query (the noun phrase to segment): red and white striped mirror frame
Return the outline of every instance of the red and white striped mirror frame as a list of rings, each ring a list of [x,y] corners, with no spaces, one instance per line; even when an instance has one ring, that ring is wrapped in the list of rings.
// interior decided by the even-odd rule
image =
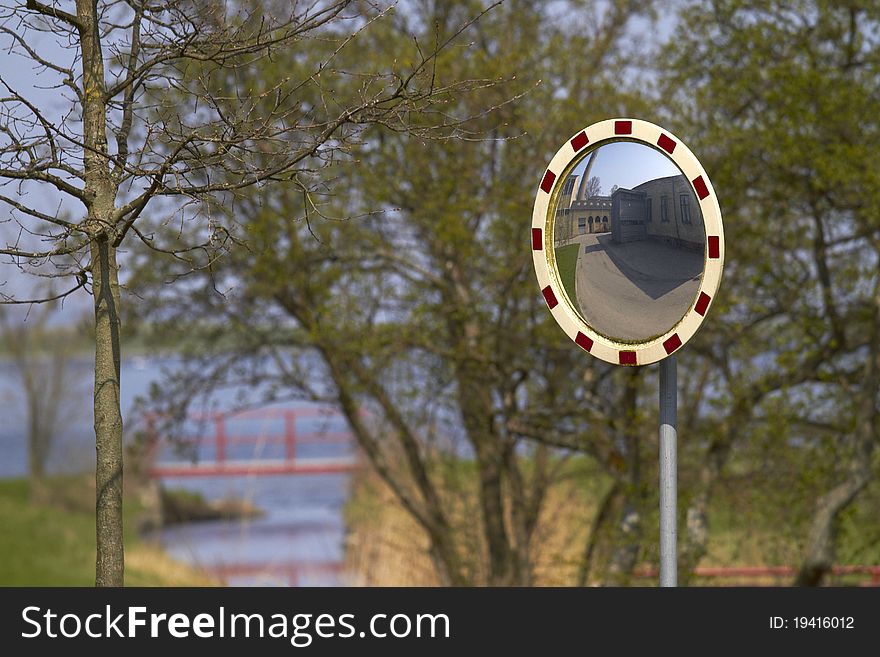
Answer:
[[[534,266],[540,290],[554,318],[566,334],[580,347],[601,360],[614,364],[634,366],[657,362],[679,350],[696,332],[702,324],[717,293],[721,281],[724,258],[724,238],[720,207],[709,177],[696,157],[684,143],[669,131],[647,121],[629,118],[614,118],[593,124],[576,133],[559,149],[542,175],[535,200],[531,231],[531,242]],[[588,153],[604,144],[622,140],[641,143],[660,151],[673,161],[690,182],[700,205],[705,229],[704,267],[698,291],[690,307],[680,321],[663,334],[643,342],[618,342],[599,333],[586,324],[565,294],[555,266],[553,235],[555,217],[550,214],[552,201],[557,195],[567,172]]]

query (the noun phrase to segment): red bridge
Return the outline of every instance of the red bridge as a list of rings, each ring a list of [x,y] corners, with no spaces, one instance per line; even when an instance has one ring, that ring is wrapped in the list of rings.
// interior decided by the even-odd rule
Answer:
[[[202,431],[205,426],[213,426],[213,434],[188,437],[181,444],[195,448],[198,459],[171,461],[158,460],[160,451],[176,443],[157,434],[155,416],[148,416],[146,420],[150,454],[149,475],[156,478],[167,477],[344,473],[352,470],[359,465],[353,437],[348,430],[303,429],[301,420],[310,420],[311,424],[328,423],[340,424],[342,415],[316,407],[262,409],[228,413],[191,413],[190,418]],[[319,445],[349,447],[345,454],[330,456],[303,456],[301,448]],[[264,458],[259,455],[265,451],[281,452],[277,457]],[[241,446],[251,446],[243,455]],[[240,431],[234,431],[235,426],[244,424]],[[211,458],[202,458],[206,450]]]

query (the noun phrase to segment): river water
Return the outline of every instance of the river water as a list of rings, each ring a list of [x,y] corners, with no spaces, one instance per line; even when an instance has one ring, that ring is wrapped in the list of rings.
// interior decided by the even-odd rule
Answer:
[[[298,474],[294,475],[254,475],[211,477],[178,477],[163,479],[162,484],[168,488],[182,488],[200,493],[209,500],[236,498],[248,501],[264,513],[260,518],[184,524],[162,529],[151,536],[176,558],[216,575],[231,585],[339,585],[345,582],[342,566],[345,527],[342,512],[348,493],[349,476],[345,474]],[[49,461],[50,472],[80,472],[94,469],[94,442],[91,407],[91,362],[84,360],[72,363],[69,370],[71,383],[62,405],[63,427]],[[27,473],[26,407],[17,372],[11,363],[0,361],[0,477],[21,477]],[[161,381],[163,369],[174,369],[176,360],[138,357],[123,361],[121,399],[127,427],[134,424],[133,404],[137,397],[146,395],[151,383]],[[224,400],[230,404],[238,391],[228,390],[216,399],[222,410]]]

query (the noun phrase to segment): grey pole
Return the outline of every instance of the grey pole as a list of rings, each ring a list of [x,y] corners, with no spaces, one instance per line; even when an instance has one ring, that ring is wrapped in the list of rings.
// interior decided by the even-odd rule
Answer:
[[[660,362],[659,400],[660,410],[659,448],[660,467],[660,587],[677,587],[677,404],[677,368],[675,356],[669,356]]]

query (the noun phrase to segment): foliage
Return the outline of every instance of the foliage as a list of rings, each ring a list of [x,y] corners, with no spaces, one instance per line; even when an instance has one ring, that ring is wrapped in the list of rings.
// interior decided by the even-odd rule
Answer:
[[[582,357],[571,350],[537,301],[524,220],[540,168],[573,124],[600,117],[580,112],[584,101],[601,90],[610,101],[627,102],[591,69],[579,64],[572,88],[562,100],[557,86],[538,83],[543,75],[554,76],[560,40],[586,40],[566,22],[547,19],[543,8],[511,1],[480,21],[470,44],[461,39],[437,59],[436,79],[515,77],[510,86],[458,97],[449,109],[457,115],[476,116],[462,127],[477,138],[434,141],[368,129],[359,161],[338,168],[337,189],[347,190],[318,204],[295,189],[280,187],[251,194],[233,209],[242,226],[235,236],[249,248],[217,262],[183,300],[166,293],[154,278],[175,276],[149,260],[140,271],[150,277],[138,289],[178,332],[211,326],[218,345],[235,336],[235,350],[214,351],[210,339],[185,372],[158,391],[158,402],[178,411],[205,390],[246,381],[268,394],[251,402],[295,396],[330,402],[341,407],[373,466],[425,533],[440,581],[451,583],[525,584],[533,580],[532,543],[548,491],[562,472],[548,445],[529,438],[564,429],[574,446],[585,447],[589,417],[605,424],[599,444],[585,448],[614,454],[621,434],[636,431],[611,419],[613,380],[621,374],[591,362],[584,375]],[[625,37],[635,10],[624,2],[602,17],[602,40],[587,39],[598,62],[616,69],[612,46]],[[464,516],[481,520],[463,523],[450,507],[460,470],[453,466],[462,455],[472,456],[480,489]],[[371,33],[375,41],[365,52],[393,50],[410,17],[397,14]],[[419,4],[428,24],[444,35],[468,5]],[[603,453],[605,465],[620,477],[619,458]],[[314,220],[333,213],[353,220],[336,222]],[[639,451],[631,434],[624,449]],[[484,105],[497,108],[489,115],[475,111]],[[574,8],[588,18],[590,7]]]
[[[727,261],[722,292],[713,307],[713,319],[695,343],[705,368],[687,392],[710,404],[701,423],[696,414],[690,430],[705,436],[699,488],[688,511],[692,547],[705,539],[705,502],[729,460],[748,465],[759,479],[767,463],[777,464],[812,503],[791,505],[790,531],[809,531],[801,583],[817,583],[832,562],[836,517],[873,478],[878,409],[878,280],[880,177],[869,163],[880,144],[880,101],[876,93],[880,70],[876,32],[880,14],[874,5],[823,2],[781,3],[722,0],[688,5],[680,19],[689,26],[666,53],[669,74],[664,82],[670,120],[703,158],[718,192],[726,223]],[[688,559],[698,560],[703,549],[697,547]]]
[[[729,538],[754,525],[777,530],[761,545],[767,562],[803,555],[799,583],[820,583],[835,559],[834,545],[846,536],[845,554],[876,554],[868,538],[853,539],[854,521],[874,497],[880,367],[880,284],[878,280],[880,177],[870,163],[880,145],[876,7],[813,1],[793,4],[743,0],[686,4],[669,39],[644,60],[633,50],[632,3],[612,3],[604,14],[589,3],[569,2],[558,17],[528,3],[508,3],[437,59],[436,77],[495,78],[517,75],[512,85],[450,100],[450,111],[469,116],[466,139],[437,140],[365,129],[359,158],[338,167],[335,194],[305,193],[293,186],[255,190],[227,209],[237,223],[230,234],[248,247],[215,262],[182,294],[163,285],[185,271],[175,263],[142,257],[135,290],[145,298],[142,314],[183,335],[198,331],[206,340],[190,353],[189,368],[157,392],[155,401],[178,411],[217,386],[253,384],[252,403],[291,397],[329,401],[342,407],[378,475],[421,530],[439,580],[449,583],[531,583],[535,572],[536,524],[573,451],[588,453],[612,484],[590,506],[590,528],[582,550],[582,581],[625,582],[638,562],[655,558],[653,524],[655,504],[656,377],[652,370],[610,368],[579,353],[550,320],[533,281],[527,235],[529,211],[541,169],[560,143],[589,122],[612,115],[647,116],[681,134],[704,164],[719,195],[727,232],[726,274],[710,320],[679,355],[681,399],[682,572],[685,576],[706,557],[737,553]],[[401,33],[437,28],[444,35],[465,3],[413,4],[424,11],[387,17],[357,61],[397,50]],[[477,492],[460,500],[468,478],[462,475],[461,460],[472,466]],[[490,116],[474,112],[485,104],[497,108]],[[734,486],[754,494],[733,498]]]

